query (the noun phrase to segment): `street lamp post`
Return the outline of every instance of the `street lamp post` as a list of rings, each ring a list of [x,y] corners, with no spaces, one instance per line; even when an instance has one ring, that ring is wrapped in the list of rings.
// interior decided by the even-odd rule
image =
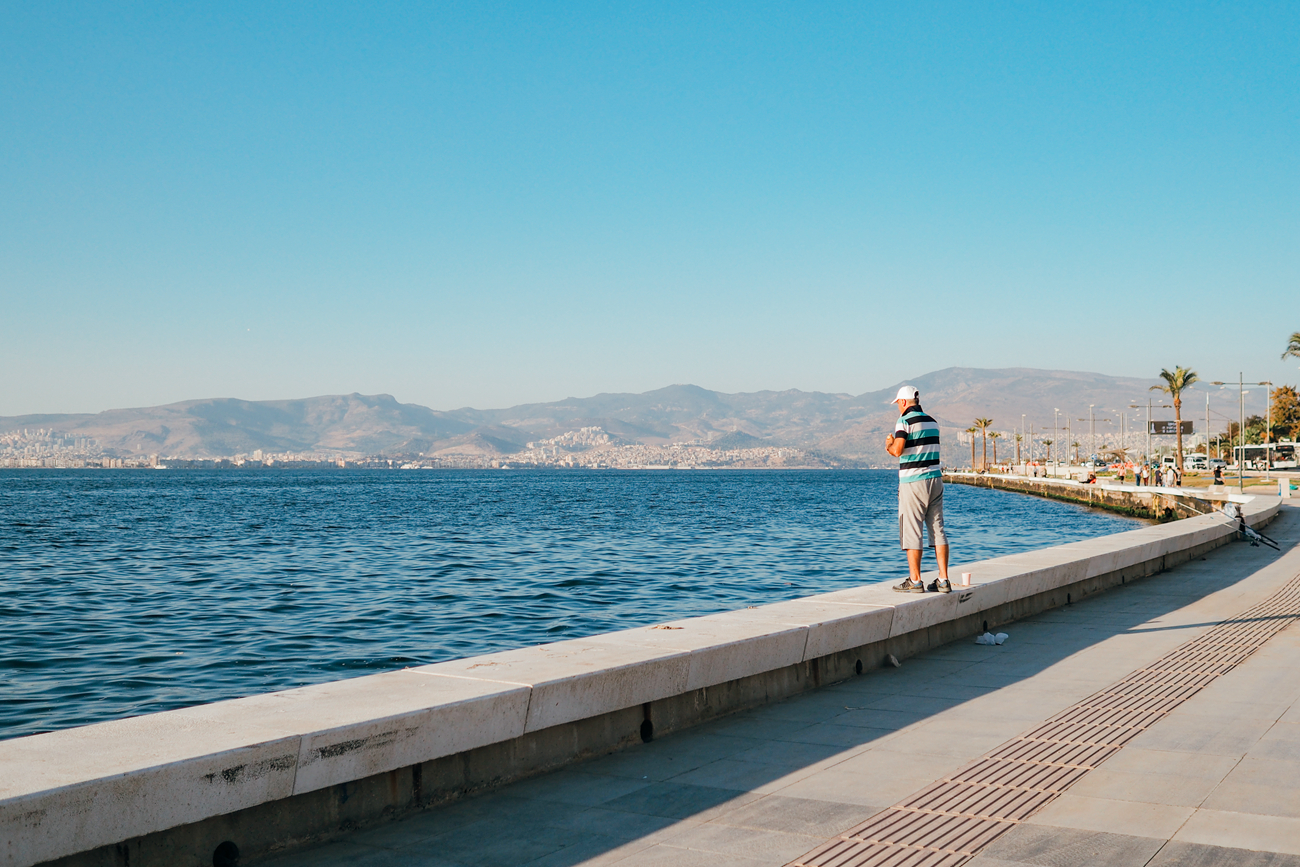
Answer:
[[[1265,448],[1265,475],[1266,479],[1271,478],[1271,465],[1273,453],[1271,435],[1271,389],[1272,385],[1271,381],[1262,381],[1258,384],[1266,386],[1266,425]]]
[[[1058,422],[1059,408],[1054,408],[1054,425],[1053,440],[1059,443]],[[1058,456],[1053,473],[1054,477],[1059,476],[1059,451]]]
[[[1240,450],[1237,454],[1239,485],[1239,492],[1244,492],[1245,427],[1244,422],[1244,373],[1239,371],[1239,425],[1238,442]],[[1260,381],[1253,384],[1268,386],[1266,393],[1266,400],[1269,405],[1265,447],[1266,467],[1271,464],[1271,381]],[[1222,386],[1232,384],[1225,381],[1212,381],[1211,384]],[[1266,468],[1266,479],[1270,476]]]
[[[1244,442],[1244,384],[1243,373],[1239,371],[1239,427],[1238,438],[1241,450],[1237,453],[1239,492],[1244,492],[1244,459],[1245,455]],[[1222,381],[1212,381],[1211,383],[1219,386],[1230,385],[1230,382]]]
[[[1093,410],[1095,405],[1089,405],[1090,441],[1089,446],[1091,460],[1096,453],[1095,434],[1095,427],[1094,414]]]

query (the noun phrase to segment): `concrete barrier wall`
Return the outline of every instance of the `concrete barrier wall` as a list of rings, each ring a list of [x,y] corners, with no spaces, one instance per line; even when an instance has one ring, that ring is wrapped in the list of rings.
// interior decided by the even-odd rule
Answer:
[[[214,847],[228,840],[253,856],[383,819],[835,681],[879,666],[886,655],[905,656],[1172,566],[1233,539],[1236,524],[1216,513],[1090,540],[960,566],[975,575],[975,585],[948,594],[900,595],[880,583],[779,603],[0,742],[0,866],[23,867],[57,860],[62,867],[112,865],[187,867],[212,864]],[[1275,517],[1281,499],[1256,497],[1242,505],[1248,521],[1258,527]]]
[[[1221,509],[1225,502],[1246,503],[1252,496],[1238,494],[1236,488],[1227,485],[1202,488],[1122,485],[1105,478],[1092,485],[1068,478],[1032,477],[991,473],[945,472],[944,478],[947,482],[1025,493],[1104,509],[1132,516],[1162,520],[1180,519]]]

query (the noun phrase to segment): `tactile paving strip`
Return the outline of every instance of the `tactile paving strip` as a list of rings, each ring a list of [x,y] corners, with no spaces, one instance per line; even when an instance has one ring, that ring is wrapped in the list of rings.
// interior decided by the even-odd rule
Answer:
[[[1027,819],[1149,727],[1237,665],[1300,616],[1300,574],[1265,601],[1218,625],[1106,688],[1059,713],[1042,724],[793,861],[787,867],[957,867],[1016,825]]]

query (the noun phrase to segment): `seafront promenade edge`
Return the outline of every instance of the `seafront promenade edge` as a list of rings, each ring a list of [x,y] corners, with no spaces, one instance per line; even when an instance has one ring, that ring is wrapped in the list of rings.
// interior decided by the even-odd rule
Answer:
[[[918,654],[903,665],[791,697],[638,746],[257,864],[262,867],[927,867],[1300,867],[1300,667],[1300,508],[1290,506],[1267,529],[1283,550],[1239,544],[1218,548],[1168,571],[1008,625],[1005,645],[980,647],[967,638]]]
[[[943,478],[950,483],[1028,494],[1106,510],[1133,517],[1167,521],[1203,514],[1222,509],[1225,503],[1246,504],[1253,496],[1268,494],[1254,487],[1251,494],[1239,493],[1235,487],[1225,485],[1196,488],[1127,485],[1106,480],[1095,483],[1084,483],[1074,479],[1011,474],[946,471]]]
[[[890,654],[901,660],[975,632],[1069,603],[1115,585],[1159,572],[1225,543],[1236,535],[1234,521],[1213,514],[960,567],[975,574],[975,584],[950,595],[900,598],[883,583],[750,609],[63,731],[0,743],[0,829],[5,839],[0,865],[22,867],[63,858],[63,864],[212,865],[215,849],[228,842],[250,856],[344,832],[789,696],[879,667]],[[1279,499],[1255,497],[1242,505],[1251,525],[1265,524],[1277,514]]]

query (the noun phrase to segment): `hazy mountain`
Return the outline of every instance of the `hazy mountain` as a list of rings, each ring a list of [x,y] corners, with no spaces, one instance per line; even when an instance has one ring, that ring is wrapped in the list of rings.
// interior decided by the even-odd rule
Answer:
[[[460,409],[446,412],[399,402],[389,395],[344,395],[280,401],[197,400],[150,408],[113,410],[97,414],[0,417],[0,432],[21,428],[54,428],[69,436],[92,437],[116,454],[154,454],[199,457],[263,451],[325,451],[355,454],[455,453],[497,455],[520,451],[528,441],[547,438],[584,427],[601,427],[620,440],[656,444],[691,440],[794,446],[862,462],[887,463],[882,441],[897,414],[890,403],[899,384],[858,396],[794,390],[728,394],[689,385],[675,385],[641,394],[606,394],[494,410]],[[1088,406],[1093,404],[1100,434],[1118,433],[1117,413],[1133,403],[1160,402],[1164,395],[1147,391],[1156,380],[1067,371],[951,368],[909,379],[921,392],[923,405],[941,424],[949,450],[960,447],[955,436],[977,417],[993,418],[993,429],[1009,433],[1020,427],[1022,412],[1030,424],[1051,429],[1055,407],[1062,427],[1073,418],[1075,440],[1087,432]],[[1185,415],[1203,429],[1204,391],[1185,399]],[[1236,417],[1236,393],[1214,392],[1215,412]],[[1263,394],[1255,391],[1248,412],[1262,410]]]
[[[20,416],[0,419],[0,431],[27,428],[53,428],[70,436],[95,438],[108,450],[122,454],[156,454],[204,457],[251,452],[256,449],[278,452],[324,450],[352,453],[402,452],[414,445],[443,440],[473,431],[475,424],[418,405],[398,403],[391,395],[366,396],[356,394],[280,401],[247,401],[235,399],[196,400],[149,408],[111,410],[97,414]]]

